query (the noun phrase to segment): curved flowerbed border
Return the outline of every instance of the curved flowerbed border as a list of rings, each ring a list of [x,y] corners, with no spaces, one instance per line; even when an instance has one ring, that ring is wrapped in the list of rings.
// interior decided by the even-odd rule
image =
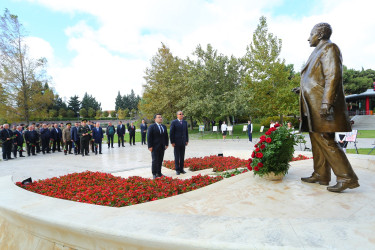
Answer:
[[[69,200],[92,204],[116,207],[122,207],[170,197],[197,189],[214,183],[223,179],[220,175],[215,177],[198,175],[184,180],[167,177],[160,178],[153,180],[136,176],[126,178],[116,177],[110,174],[98,172],[93,172],[88,171],[80,173],[75,173],[43,180],[35,181],[31,184],[23,185],[19,182],[15,184],[27,190],[40,194],[52,197]]]

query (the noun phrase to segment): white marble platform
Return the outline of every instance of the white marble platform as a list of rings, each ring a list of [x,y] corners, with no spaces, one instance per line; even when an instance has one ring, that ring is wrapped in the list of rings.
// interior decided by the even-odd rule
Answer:
[[[375,249],[375,186],[374,181],[375,167],[375,157],[350,155],[348,156],[359,178],[361,187],[341,193],[333,193],[326,191],[326,187],[316,184],[301,183],[300,177],[309,175],[312,170],[312,160],[293,162],[288,175],[280,182],[270,182],[247,173],[230,178],[192,192],[169,198],[123,208],[114,208],[87,204],[51,198],[26,191],[15,186],[10,176],[0,177],[0,249]],[[134,169],[136,175],[147,174],[146,169]],[[236,150],[239,156],[247,157],[247,151]],[[172,176],[174,171],[163,169],[164,174]]]

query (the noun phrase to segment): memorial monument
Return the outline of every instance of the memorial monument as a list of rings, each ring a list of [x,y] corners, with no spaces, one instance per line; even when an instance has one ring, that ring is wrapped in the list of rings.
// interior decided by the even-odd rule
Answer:
[[[301,178],[302,181],[310,183],[318,183],[322,185],[329,185],[331,178],[331,168],[337,177],[337,185],[327,187],[328,191],[335,192],[340,192],[348,188],[352,189],[359,186],[358,179],[352,168],[352,167],[345,154],[335,141],[335,132],[350,132],[351,128],[345,101],[342,79],[342,58],[340,50],[337,45],[330,41],[330,37],[332,33],[332,27],[327,23],[319,23],[314,26],[308,39],[310,46],[315,48],[311,54],[301,72],[301,79],[300,88],[294,90],[300,93],[300,110],[301,114],[300,131],[308,132],[311,140],[314,166],[314,171],[310,177]]]

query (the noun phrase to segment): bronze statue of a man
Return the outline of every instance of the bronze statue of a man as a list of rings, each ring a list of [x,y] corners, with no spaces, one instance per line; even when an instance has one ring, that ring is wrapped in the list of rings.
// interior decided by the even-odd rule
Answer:
[[[359,186],[358,179],[352,168],[345,154],[335,141],[335,132],[350,132],[351,128],[347,111],[342,80],[342,57],[338,46],[329,40],[332,33],[331,26],[327,23],[319,23],[314,26],[308,39],[310,46],[315,48],[301,72],[300,95],[300,107],[301,117],[300,130],[309,132],[312,146],[314,169],[311,177],[300,178],[303,182],[318,183],[322,185],[328,185],[331,179],[331,167],[337,178],[337,185],[327,187],[328,190],[334,192],[340,192],[348,188],[352,189]]]

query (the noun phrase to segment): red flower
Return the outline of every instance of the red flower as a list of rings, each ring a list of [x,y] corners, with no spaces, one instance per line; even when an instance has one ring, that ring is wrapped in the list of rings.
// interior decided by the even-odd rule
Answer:
[[[277,127],[275,128],[282,126],[279,124],[275,124],[274,127]]]
[[[252,168],[253,167],[249,166],[247,167],[249,171],[252,171]]]
[[[263,167],[263,163],[260,162],[256,165],[260,168]]]
[[[263,143],[260,147],[262,149],[264,149],[266,147]]]
[[[253,151],[251,157],[254,158],[255,156],[255,151]]]
[[[263,157],[263,153],[256,153],[256,157],[258,158],[262,158]]]
[[[255,171],[259,171],[259,170],[258,166],[255,166],[254,169]]]
[[[254,145],[255,148],[259,147],[258,146],[258,143]]]
[[[258,152],[261,150],[258,148],[256,148],[255,151]]]
[[[264,136],[263,134],[260,138],[261,141],[264,141],[266,138],[265,134]]]
[[[271,135],[271,131],[268,131],[264,133],[267,135]]]
[[[248,160],[249,164],[251,164],[252,163],[252,159],[250,157]]]
[[[266,142],[269,143],[273,142],[272,141],[272,140],[269,136],[267,139],[266,137]]]

